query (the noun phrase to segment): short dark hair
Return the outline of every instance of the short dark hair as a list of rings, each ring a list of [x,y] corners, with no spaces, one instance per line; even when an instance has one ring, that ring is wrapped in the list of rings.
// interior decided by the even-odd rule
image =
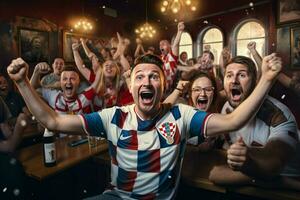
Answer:
[[[62,72],[65,71],[71,71],[75,72],[79,75],[80,74],[77,68],[73,66],[69,65],[65,66],[64,65]]]
[[[255,87],[257,79],[257,73],[256,66],[252,59],[248,57],[242,56],[235,56],[237,57],[233,57],[225,67],[225,72],[226,70],[226,69],[229,64],[236,63],[241,64],[247,67],[250,75],[251,75],[252,79],[251,87],[252,89],[252,91]]]
[[[164,64],[160,57],[157,56],[152,54],[145,54],[141,56],[136,58],[134,62],[134,64],[131,70],[133,70],[135,66],[138,66],[136,65],[144,63],[149,64],[153,64],[157,66],[163,71],[163,64]]]
[[[214,61],[215,58],[214,57],[213,53],[211,51],[207,50],[206,50],[202,52],[204,53],[202,54],[206,53],[209,54],[210,58],[210,59]]]

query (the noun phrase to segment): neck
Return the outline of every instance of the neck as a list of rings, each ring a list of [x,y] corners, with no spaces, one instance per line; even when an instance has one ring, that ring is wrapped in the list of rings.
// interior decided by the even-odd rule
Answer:
[[[152,109],[154,110],[148,113],[143,112],[139,110],[138,109],[136,105],[134,108],[134,109],[137,115],[140,119],[144,121],[147,120],[151,120],[158,116],[161,112],[161,105],[159,105],[157,109]]]

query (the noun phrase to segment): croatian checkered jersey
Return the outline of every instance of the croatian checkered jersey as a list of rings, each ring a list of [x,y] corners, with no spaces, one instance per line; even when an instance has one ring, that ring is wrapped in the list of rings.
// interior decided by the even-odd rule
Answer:
[[[187,105],[179,104],[172,107],[168,105],[163,104],[161,111],[152,120],[144,120],[140,119],[134,110],[135,104],[129,106],[108,108],[101,111],[85,115],[81,115],[83,126],[87,134],[103,137],[107,139],[109,144],[109,151],[111,159],[111,189],[116,192],[122,199],[171,199],[174,195],[179,179],[182,159],[187,138],[193,136],[198,136],[204,139],[204,135],[206,128],[206,122],[209,115],[205,112],[199,111]]]
[[[42,95],[43,97],[48,103],[57,113],[64,114],[75,114],[90,113],[91,111],[92,105],[92,101],[95,95],[94,89],[92,88],[89,89],[78,95],[74,100],[70,101],[64,99],[63,94],[60,90],[57,90],[42,88]]]
[[[176,78],[177,68],[177,63],[178,57],[174,55],[172,51],[166,55],[162,56],[162,59],[164,63],[163,68],[164,73],[166,78],[166,91],[171,91],[174,84]]]

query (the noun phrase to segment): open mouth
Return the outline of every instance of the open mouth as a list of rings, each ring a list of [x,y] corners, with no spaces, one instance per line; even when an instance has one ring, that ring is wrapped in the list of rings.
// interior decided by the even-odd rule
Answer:
[[[241,95],[242,93],[240,89],[234,88],[232,90],[231,88],[232,100],[235,101],[239,101],[241,99]]]
[[[73,90],[73,86],[66,86],[65,89],[68,94],[71,94]]]
[[[150,91],[144,91],[140,93],[141,98],[143,103],[146,104],[152,103],[153,97],[154,97],[154,93]]]
[[[197,108],[201,110],[204,110],[205,112],[208,103],[208,99],[206,98],[198,98],[197,101]]]

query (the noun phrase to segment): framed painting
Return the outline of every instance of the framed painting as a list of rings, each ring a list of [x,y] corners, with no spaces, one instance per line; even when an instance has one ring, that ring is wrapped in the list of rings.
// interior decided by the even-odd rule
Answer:
[[[300,69],[300,27],[295,27],[297,28],[291,28],[291,52],[291,64],[292,68],[296,68]]]
[[[298,0],[277,0],[277,22],[280,26],[280,24],[291,23],[298,21],[300,21],[300,1]]]
[[[74,58],[72,48],[72,44],[80,42],[80,38],[84,38],[88,39],[87,41],[87,45],[89,49],[99,57],[101,58],[100,53],[101,49],[106,46],[107,40],[94,37],[81,34],[68,32],[64,32],[63,39],[63,57],[66,63],[69,63],[74,62]],[[79,51],[80,55],[84,62],[90,62],[83,49],[82,46],[80,46]]]
[[[19,28],[18,32],[19,50],[19,56],[23,58],[26,62],[31,63],[45,62],[49,62],[49,33],[45,31],[34,30],[34,29]]]

